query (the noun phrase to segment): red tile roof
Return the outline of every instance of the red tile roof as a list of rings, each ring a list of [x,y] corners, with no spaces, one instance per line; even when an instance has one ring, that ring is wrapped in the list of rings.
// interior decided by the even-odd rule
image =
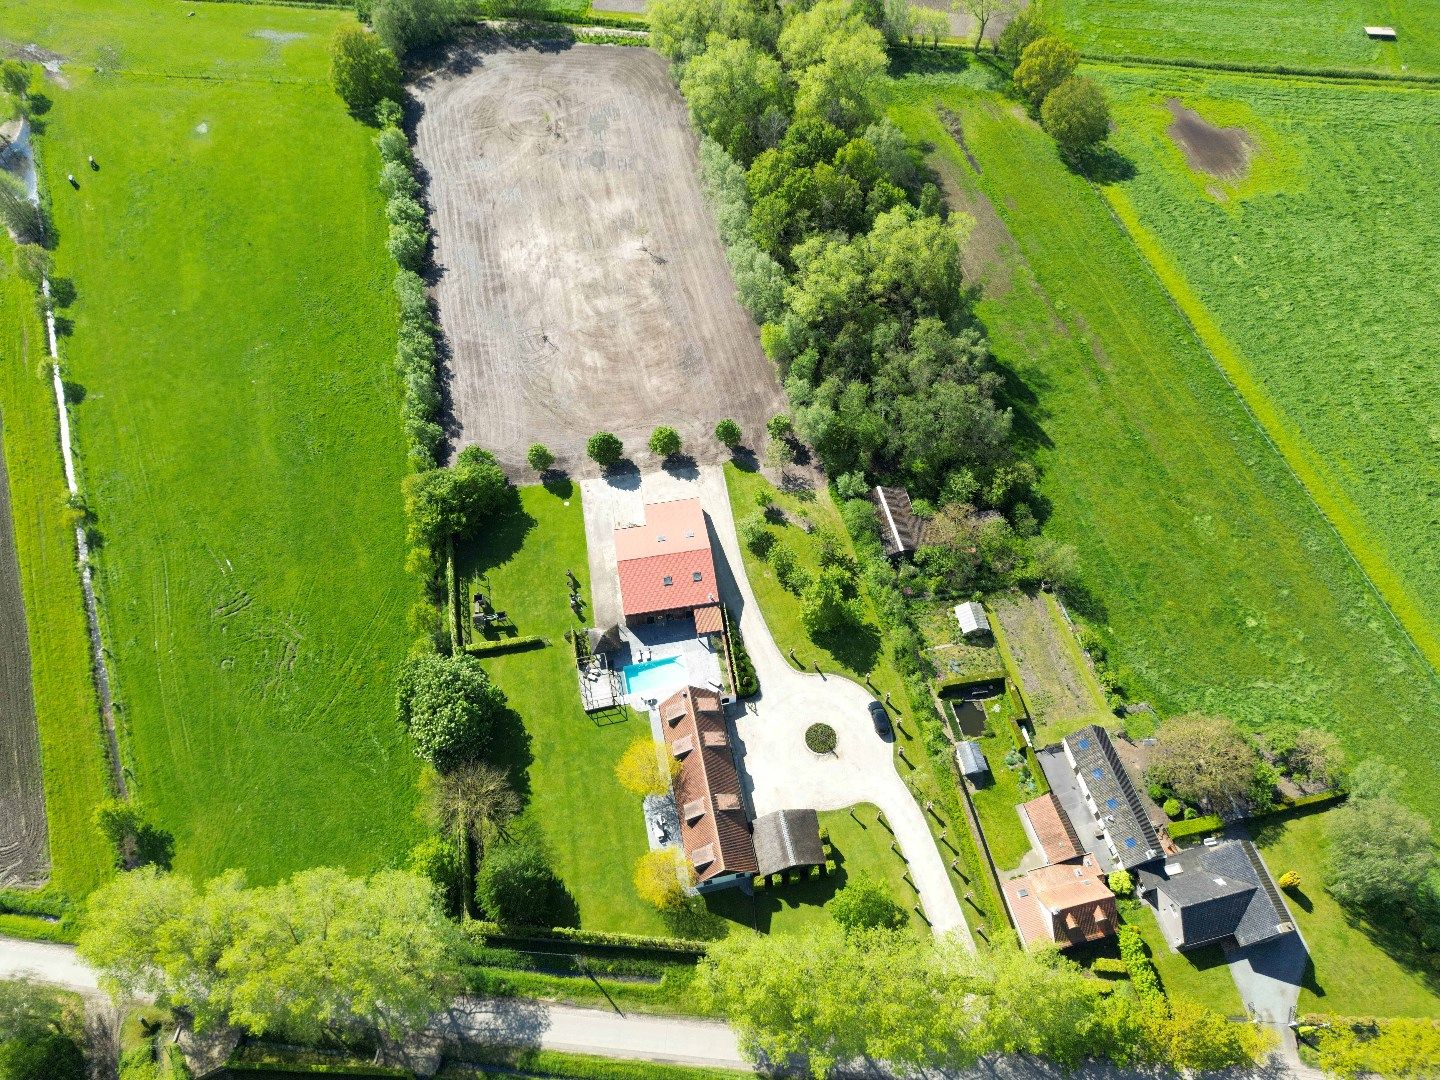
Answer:
[[[1023,804],[1020,809],[1028,821],[1038,841],[1046,863],[1057,863],[1081,857],[1083,850],[1072,824],[1053,794],[1047,794]]]
[[[697,607],[694,611],[696,631],[700,635],[719,633],[723,630],[723,621],[719,604]]]
[[[1025,946],[1054,943],[1062,947],[1102,939],[1116,932],[1119,920],[1114,895],[1102,879],[1093,856],[1085,855],[1083,862],[1061,863],[1042,867],[1003,882],[1003,890]]]
[[[698,498],[646,505],[646,524],[614,530],[623,612],[628,617],[702,606],[718,602],[718,589],[708,534]]]
[[[661,703],[658,709],[667,746],[682,764],[674,785],[675,803],[680,808],[682,845],[701,883],[726,872],[756,874],[759,866],[740,795],[740,782],[731,753],[719,696],[711,690],[693,687],[683,689]]]

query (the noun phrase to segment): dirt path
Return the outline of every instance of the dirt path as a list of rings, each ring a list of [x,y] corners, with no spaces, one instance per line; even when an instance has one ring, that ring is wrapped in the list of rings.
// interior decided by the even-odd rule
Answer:
[[[580,476],[596,475],[583,446],[596,430],[612,430],[641,467],[653,464],[643,446],[655,425],[672,424],[700,463],[719,462],[726,453],[711,434],[717,420],[729,416],[752,434],[785,405],[776,372],[759,347],[757,329],[739,303],[712,217],[699,189],[695,138],[664,59],[648,50],[581,46],[551,50],[469,47],[415,88],[423,111],[416,128],[416,151],[430,178],[438,272],[435,293],[449,347],[455,446],[477,443],[493,451],[511,475],[525,475],[524,454],[531,442],[543,442],[557,454],[560,466]]]

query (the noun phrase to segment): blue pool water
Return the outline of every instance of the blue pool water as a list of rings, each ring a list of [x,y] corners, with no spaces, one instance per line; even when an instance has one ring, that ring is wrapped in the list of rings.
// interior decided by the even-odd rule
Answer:
[[[659,697],[663,691],[672,690],[681,680],[682,672],[674,668],[679,662],[679,657],[672,656],[625,666],[622,670],[626,694],[640,694],[646,697]]]

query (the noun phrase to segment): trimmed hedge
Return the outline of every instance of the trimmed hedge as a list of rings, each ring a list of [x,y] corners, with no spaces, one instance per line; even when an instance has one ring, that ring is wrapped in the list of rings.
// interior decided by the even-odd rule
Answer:
[[[1204,815],[1189,820],[1173,821],[1167,826],[1167,830],[1173,840],[1178,841],[1182,839],[1205,835],[1221,830],[1224,824],[1221,818],[1216,815]]]
[[[1099,957],[1091,964],[1090,969],[1095,975],[1129,977],[1129,968],[1123,959],[1108,957]]]
[[[1149,958],[1147,949],[1138,930],[1131,926],[1121,925],[1117,934],[1121,955],[1120,962],[1128,972],[1136,993],[1145,996],[1159,996],[1162,992],[1158,972]]]
[[[472,642],[463,646],[463,651],[472,656],[481,657],[531,649],[545,646],[548,642],[543,637],[531,635],[493,641],[484,641]]]
[[[322,1075],[382,1078],[404,1078],[412,1080],[414,1074],[407,1070],[371,1065],[341,1063],[327,1064],[294,1064],[281,1061],[227,1064],[217,1076],[221,1080],[225,1080],[253,1075],[290,1077]]]
[[[482,943],[540,941],[551,942],[560,941],[592,946],[620,948],[673,954],[677,956],[696,957],[704,955],[708,950],[708,944],[701,941],[569,928],[509,927],[502,930],[497,923],[481,920],[472,920],[461,925],[463,932],[469,937]]]

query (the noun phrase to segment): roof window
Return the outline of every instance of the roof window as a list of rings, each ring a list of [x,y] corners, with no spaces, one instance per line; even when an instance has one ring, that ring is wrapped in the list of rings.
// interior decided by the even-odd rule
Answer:
[[[700,582],[702,579],[702,571],[692,571],[692,582]]]
[[[673,577],[669,575],[663,576],[663,586],[673,586]]]

